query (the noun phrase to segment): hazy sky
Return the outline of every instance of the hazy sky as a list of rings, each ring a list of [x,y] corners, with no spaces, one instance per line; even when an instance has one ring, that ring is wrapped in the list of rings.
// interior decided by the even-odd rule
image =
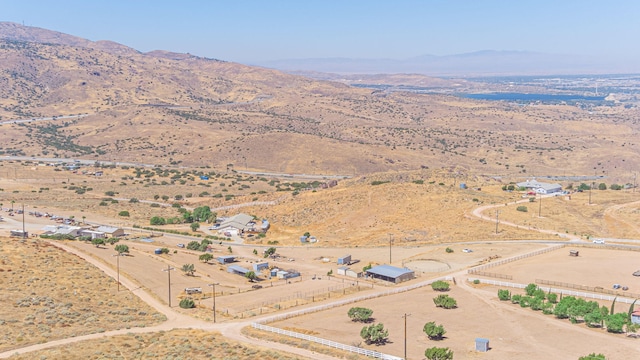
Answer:
[[[289,58],[340,57],[403,59],[427,54],[447,55],[486,50],[519,50],[558,54],[599,55],[625,62],[640,60],[640,47],[637,39],[640,34],[640,0],[600,0],[413,0],[281,0],[185,0],[175,1],[153,0],[0,0],[0,21],[10,21],[62,32],[92,40],[112,40],[144,52],[159,49],[246,63]]]

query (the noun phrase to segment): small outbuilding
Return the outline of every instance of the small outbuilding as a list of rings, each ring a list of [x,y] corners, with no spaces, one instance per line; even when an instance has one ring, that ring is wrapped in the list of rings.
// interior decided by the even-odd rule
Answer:
[[[478,351],[482,352],[486,352],[490,349],[489,344],[489,339],[483,338],[476,338],[475,341],[475,350]]]
[[[268,262],[264,262],[260,263],[257,263],[253,264],[253,270],[256,272],[258,272],[264,269],[268,269],[269,267]]]
[[[366,275],[374,278],[395,283],[399,283],[405,281],[415,278],[415,272],[407,268],[400,268],[385,264],[373,267],[366,271]]]
[[[337,264],[340,265],[349,265],[351,262],[351,255],[346,255],[337,259]]]
[[[227,267],[227,272],[230,273],[238,275],[245,276],[251,270],[242,267],[238,265],[231,265]]]
[[[569,255],[570,256],[578,257],[579,255],[579,251],[577,250],[570,250]]]
[[[225,264],[232,263],[234,262],[236,257],[234,256],[230,256],[219,256],[215,259],[221,264]]]
[[[631,321],[633,324],[637,324],[640,325],[640,310],[636,310],[632,312],[631,317]]]

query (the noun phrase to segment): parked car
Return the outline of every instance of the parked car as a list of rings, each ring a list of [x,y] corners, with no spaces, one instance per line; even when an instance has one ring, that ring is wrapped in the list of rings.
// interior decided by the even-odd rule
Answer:
[[[593,242],[595,244],[605,244],[605,240],[603,239],[594,239]]]
[[[255,284],[257,285],[253,285],[252,288],[255,289],[261,289],[262,287],[262,285],[261,285]]]
[[[465,253],[469,253],[474,252],[470,249],[466,248],[461,251]]]
[[[619,284],[614,284],[613,287],[613,289],[620,289],[621,287],[621,285]]]
[[[180,248],[185,248],[185,245],[181,243],[180,243],[176,245]]]

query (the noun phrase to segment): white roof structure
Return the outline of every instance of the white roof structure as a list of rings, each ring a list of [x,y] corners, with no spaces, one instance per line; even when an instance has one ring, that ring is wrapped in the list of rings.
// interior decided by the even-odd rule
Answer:
[[[120,230],[120,228],[108,226],[106,226],[102,225],[104,226],[99,226],[96,231],[105,233],[110,234],[111,234],[119,230]]]
[[[249,230],[250,227],[247,225],[251,222],[253,222],[253,217],[246,214],[241,213],[234,216],[228,218],[223,221],[218,229],[218,230],[222,230],[228,228],[235,228],[239,230]]]
[[[562,191],[562,187],[560,184],[556,184],[546,183],[540,182],[534,179],[532,179],[525,182],[516,183],[518,187],[523,187],[527,189],[532,189],[539,193],[543,193],[544,194]]]

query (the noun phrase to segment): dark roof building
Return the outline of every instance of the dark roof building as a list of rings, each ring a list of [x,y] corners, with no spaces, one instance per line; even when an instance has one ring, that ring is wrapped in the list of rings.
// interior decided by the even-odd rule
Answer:
[[[395,283],[399,283],[405,281],[415,278],[415,272],[409,269],[396,267],[387,264],[373,267],[366,271],[367,276]]]

